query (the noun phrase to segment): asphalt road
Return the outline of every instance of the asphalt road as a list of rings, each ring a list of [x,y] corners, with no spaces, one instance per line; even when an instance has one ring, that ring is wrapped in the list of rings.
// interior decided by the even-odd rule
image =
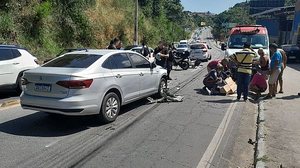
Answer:
[[[171,75],[173,79],[168,86],[179,90],[178,94],[185,96],[184,101],[179,103],[165,103],[154,105],[148,104],[146,99],[124,106],[119,117],[116,122],[105,125],[99,122],[95,116],[81,117],[53,117],[41,112],[20,109],[20,106],[0,110],[0,163],[1,167],[68,167],[72,166],[79,167],[126,167],[130,168],[137,167],[160,167],[164,168],[185,167],[201,167],[201,161],[209,161],[211,166],[224,167],[228,165],[223,158],[231,158],[231,148],[234,138],[230,138],[240,116],[234,112],[235,103],[232,102],[233,97],[217,96],[206,96],[201,94],[199,89],[203,87],[202,81],[206,71],[206,63],[202,63],[202,66],[184,71],[179,68],[172,71]],[[214,45],[212,40],[207,42],[211,45],[213,58],[223,58],[223,52]],[[203,30],[203,39],[211,36],[209,30]],[[221,139],[214,139],[219,134],[225,137]],[[228,125],[222,125],[224,121]],[[224,133],[220,134],[221,129]]]

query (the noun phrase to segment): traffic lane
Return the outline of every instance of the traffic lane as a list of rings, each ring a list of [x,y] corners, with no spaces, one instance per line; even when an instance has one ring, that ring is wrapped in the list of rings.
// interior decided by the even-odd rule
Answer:
[[[68,150],[63,147],[56,147],[59,146],[69,146],[71,148],[76,147],[78,143],[83,143],[80,141],[76,142],[76,138],[86,136],[87,139],[95,135],[103,133],[113,127],[117,127],[119,123],[129,119],[139,111],[144,110],[148,101],[144,99],[136,102],[122,107],[122,110],[118,119],[115,123],[107,124],[102,124],[96,116],[84,116],[78,117],[58,116],[54,117],[43,112],[39,112],[28,110],[24,110],[19,107],[12,108],[1,113],[0,136],[1,142],[0,146],[1,150],[0,152],[2,159],[0,160],[0,164],[6,167],[17,166],[28,160],[29,160],[43,154],[46,155],[49,148],[54,148],[50,152],[54,150],[58,152]],[[72,138],[74,143],[70,144]],[[18,115],[18,117],[14,116]]]
[[[232,97],[218,96],[205,96],[200,93],[200,88],[203,87],[202,81],[203,77],[198,78],[178,93],[185,96],[184,101],[179,103],[166,103],[162,104],[152,112],[147,114],[143,119],[137,122],[130,128],[124,132],[111,142],[103,149],[97,151],[76,166],[80,167],[96,167],[100,165],[104,168],[117,167],[162,167],[166,168],[181,167],[196,167],[215,133],[229,106],[232,102]]]
[[[1,156],[6,159],[1,159],[1,165],[10,165],[18,163],[18,161],[26,160],[37,155],[46,148],[54,147],[65,143],[65,140],[80,135],[84,136],[88,132],[103,132],[107,128],[112,126],[110,125],[100,125],[95,116],[79,117],[60,117],[54,118],[49,116],[46,113],[29,110],[22,110],[20,106],[12,108],[0,110],[0,127],[2,143],[0,145],[1,149]],[[121,122],[128,119],[136,113],[136,111],[143,111],[147,106],[147,101],[144,99],[122,107],[120,116],[117,120]],[[185,71],[177,71],[173,72],[174,80],[170,81],[169,86],[172,87],[179,86],[191,76],[196,74],[202,69],[190,69]],[[96,128],[93,130],[90,128]]]

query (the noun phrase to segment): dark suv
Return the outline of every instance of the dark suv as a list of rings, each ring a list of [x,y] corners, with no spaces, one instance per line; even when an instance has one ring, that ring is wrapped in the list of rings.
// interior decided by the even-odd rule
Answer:
[[[290,63],[299,62],[300,60],[300,49],[298,45],[292,44],[285,44],[287,45],[282,45],[281,47],[286,53],[287,57],[287,61]]]

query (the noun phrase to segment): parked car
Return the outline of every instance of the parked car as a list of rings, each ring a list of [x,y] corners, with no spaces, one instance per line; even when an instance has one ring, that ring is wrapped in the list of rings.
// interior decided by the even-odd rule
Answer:
[[[210,51],[208,50],[212,49],[205,43],[195,43],[190,46],[191,50],[189,58],[192,60],[194,60],[199,61],[197,60],[208,62],[206,61],[211,60],[212,57]]]
[[[287,61],[290,62],[299,62],[300,60],[300,49],[298,45],[290,44],[286,44],[288,45],[282,45],[281,47],[286,53],[287,57]]]
[[[141,46],[137,46],[139,47],[135,47],[130,50],[133,51],[137,52],[141,54],[142,52],[143,47]],[[148,48],[151,54],[152,53],[154,52],[154,49],[150,47],[148,47]]]
[[[133,51],[117,50],[86,50],[67,53],[54,59],[38,68],[24,72],[23,80],[24,90],[20,98],[22,108],[43,111],[52,114],[72,115],[74,116],[98,114],[104,122],[113,122],[117,117],[121,106],[142,98],[155,94],[161,94],[166,84],[167,71],[161,67],[149,62],[145,57]]]
[[[0,90],[8,90],[6,89],[12,90],[12,89],[17,91],[18,92],[22,92],[21,79],[24,71],[35,68],[39,66],[38,63],[37,58],[33,56],[24,48],[18,47],[20,46],[10,45],[0,45]]]
[[[190,49],[188,45],[186,44],[179,44],[177,48],[176,49],[177,55],[181,57],[188,57],[190,54]]]
[[[179,44],[184,44],[188,45],[188,40],[180,40]]]

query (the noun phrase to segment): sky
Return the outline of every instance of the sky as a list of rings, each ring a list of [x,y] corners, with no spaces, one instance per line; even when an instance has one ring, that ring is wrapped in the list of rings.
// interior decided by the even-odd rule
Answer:
[[[237,3],[244,2],[247,0],[181,0],[182,5],[184,6],[184,10],[186,10],[194,12],[205,12],[209,11],[212,13],[218,14],[228,9],[236,4]]]

